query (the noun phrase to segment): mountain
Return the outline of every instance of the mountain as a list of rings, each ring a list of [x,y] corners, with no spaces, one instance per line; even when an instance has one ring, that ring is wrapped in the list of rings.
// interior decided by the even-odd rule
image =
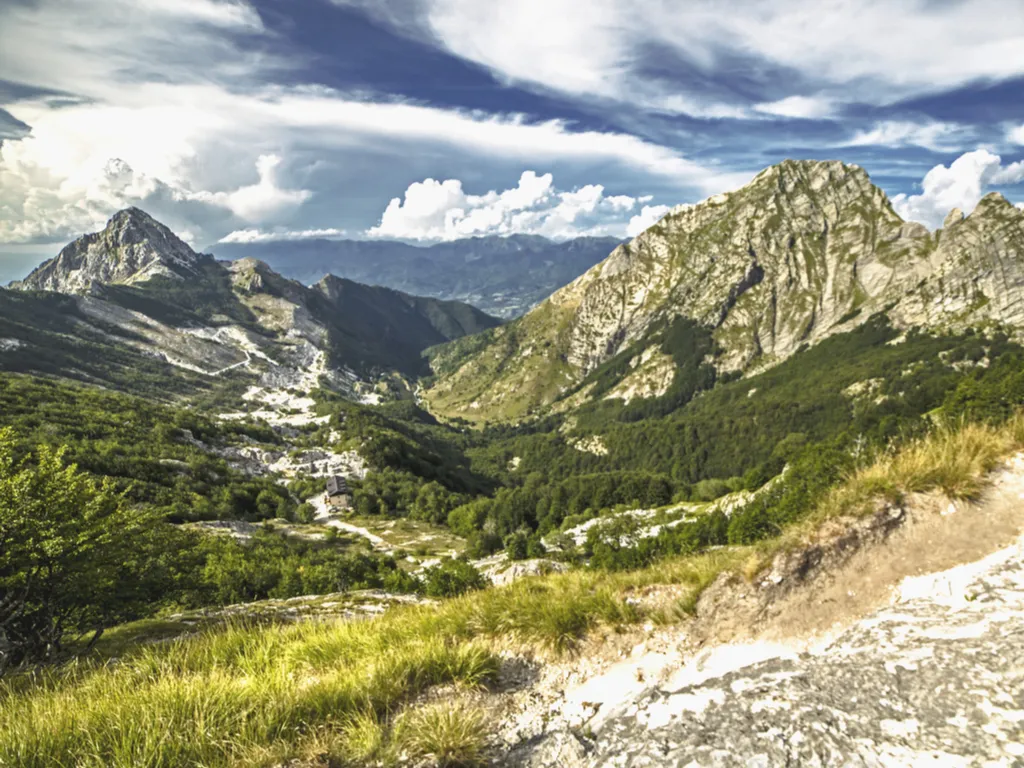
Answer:
[[[116,213],[101,232],[85,235],[65,247],[56,257],[45,262],[20,283],[15,283],[12,287],[68,293],[80,292],[88,289],[92,283],[140,283],[157,276],[179,279],[197,276],[197,254],[171,231],[140,209],[132,207]]]
[[[555,242],[539,236],[513,235],[468,238],[424,247],[393,241],[340,241],[314,240],[243,244],[220,244],[214,247],[217,254],[230,259],[249,257],[260,259],[282,274],[307,284],[313,283],[325,274],[332,274],[364,283],[379,285],[414,294],[469,303],[495,316],[511,318],[519,315],[605,258],[622,241],[612,238],[583,237],[563,242]]]
[[[316,386],[321,374],[350,395],[357,381],[366,384],[393,371],[412,378],[426,371],[423,349],[495,326],[499,321],[466,304],[416,296],[329,276],[311,287],[278,275],[268,265],[250,258],[226,263],[194,251],[150,215],[134,208],[115,213],[103,231],[79,238],[7,291],[0,291],[0,335],[6,348],[0,359],[0,369],[72,374],[113,384],[133,381],[144,370],[154,384],[161,378],[154,366],[163,365],[170,388],[196,380],[258,376],[277,387],[300,379],[306,388]]]
[[[672,210],[663,219],[518,320],[478,338],[465,339],[434,352],[434,369],[442,375],[425,396],[438,412],[478,419],[516,419],[543,412],[562,398],[561,408],[586,401],[590,376],[621,354],[613,386],[599,386],[601,396],[627,399],[664,394],[677,375],[678,361],[671,355],[664,335],[685,321],[689,336],[707,338],[707,357],[718,372],[746,373],[771,367],[802,348],[858,326],[877,312],[885,312],[901,327],[951,328],[990,323],[1020,323],[1024,296],[1024,214],[997,194],[988,195],[968,218],[954,211],[943,229],[933,234],[920,224],[903,221],[861,167],[838,162],[787,161],[765,170],[743,189]]]

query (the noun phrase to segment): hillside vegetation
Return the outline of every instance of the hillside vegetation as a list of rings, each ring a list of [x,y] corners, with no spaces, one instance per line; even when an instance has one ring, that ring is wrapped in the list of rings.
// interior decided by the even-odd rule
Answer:
[[[619,574],[595,570],[524,580],[506,588],[486,590],[430,607],[397,609],[382,618],[356,623],[308,623],[290,626],[233,626],[165,644],[131,650],[115,664],[97,667],[88,663],[6,680],[0,689],[0,766],[69,766],[274,765],[292,757],[320,760],[319,764],[397,763],[402,752],[432,757],[441,765],[482,765],[484,745],[479,715],[465,704],[422,704],[417,696],[434,686],[451,683],[469,688],[495,684],[501,662],[496,649],[514,647],[557,653],[570,651],[594,626],[619,626],[647,620],[675,621],[692,609],[695,596],[725,569],[751,575],[764,566],[779,547],[794,547],[824,519],[870,512],[878,495],[895,501],[907,493],[937,488],[953,497],[971,496],[999,459],[1024,446],[1024,421],[1016,417],[1001,427],[968,424],[911,441],[895,454],[862,460],[849,476],[775,536],[756,546],[735,546],[709,553],[667,559],[654,566]],[[653,614],[624,600],[626,590],[653,584],[682,584],[687,590],[678,610]]]

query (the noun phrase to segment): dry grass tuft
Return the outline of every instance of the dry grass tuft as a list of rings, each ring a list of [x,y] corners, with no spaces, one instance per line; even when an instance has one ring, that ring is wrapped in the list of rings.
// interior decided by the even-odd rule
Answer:
[[[483,714],[478,708],[459,702],[443,701],[422,706],[406,714],[398,726],[399,740],[413,756],[429,760],[441,768],[474,768],[485,764],[485,735],[487,730]]]

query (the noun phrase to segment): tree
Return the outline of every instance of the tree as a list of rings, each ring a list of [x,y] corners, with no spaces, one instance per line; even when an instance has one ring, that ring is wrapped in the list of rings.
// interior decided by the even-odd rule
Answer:
[[[525,560],[529,556],[528,551],[528,533],[522,529],[509,535],[505,540],[505,552],[510,561]]]
[[[154,581],[171,577],[167,562],[151,569],[163,545],[175,534],[148,514],[130,507],[107,479],[100,483],[64,461],[64,449],[39,446],[33,465],[27,458],[16,459],[14,432],[0,429],[0,670],[18,663],[49,660],[61,653],[66,636],[92,633],[94,642],[106,627],[137,616],[149,600],[163,591]]]
[[[464,560],[454,559],[443,559],[439,564],[428,569],[424,572],[425,590],[426,595],[430,597],[454,597],[471,590],[481,589],[486,586],[487,582],[481,573],[472,565]]]

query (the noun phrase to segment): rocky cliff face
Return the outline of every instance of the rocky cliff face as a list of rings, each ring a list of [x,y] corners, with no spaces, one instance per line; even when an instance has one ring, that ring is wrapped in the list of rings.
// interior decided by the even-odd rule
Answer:
[[[56,257],[45,262],[24,280],[11,287],[71,293],[87,293],[94,284],[135,284],[160,276],[180,279],[198,274],[197,261],[201,258],[169,229],[138,208],[129,208],[116,213],[101,232],[86,235],[66,246]]]
[[[935,327],[998,324],[1016,327],[1024,326],[1024,211],[1015,207],[997,192],[984,197],[967,218],[957,209],[947,217],[943,228],[936,233],[936,248],[929,253],[926,279],[900,298],[891,314],[901,324]]]
[[[692,205],[678,206],[663,219],[469,355],[464,344],[441,354],[440,361],[451,370],[427,395],[439,410],[474,417],[516,419],[542,410],[604,362],[630,346],[641,344],[653,329],[676,317],[686,317],[711,330],[721,351],[715,362],[720,371],[762,369],[787,358],[799,348],[856,326],[876,312],[891,310],[894,320],[909,326],[1019,320],[1021,292],[1018,262],[1024,254],[1024,214],[997,195],[989,195],[968,218],[954,221],[934,235],[918,224],[903,221],[861,167],[835,162],[788,161],[763,171],[745,188]]]

